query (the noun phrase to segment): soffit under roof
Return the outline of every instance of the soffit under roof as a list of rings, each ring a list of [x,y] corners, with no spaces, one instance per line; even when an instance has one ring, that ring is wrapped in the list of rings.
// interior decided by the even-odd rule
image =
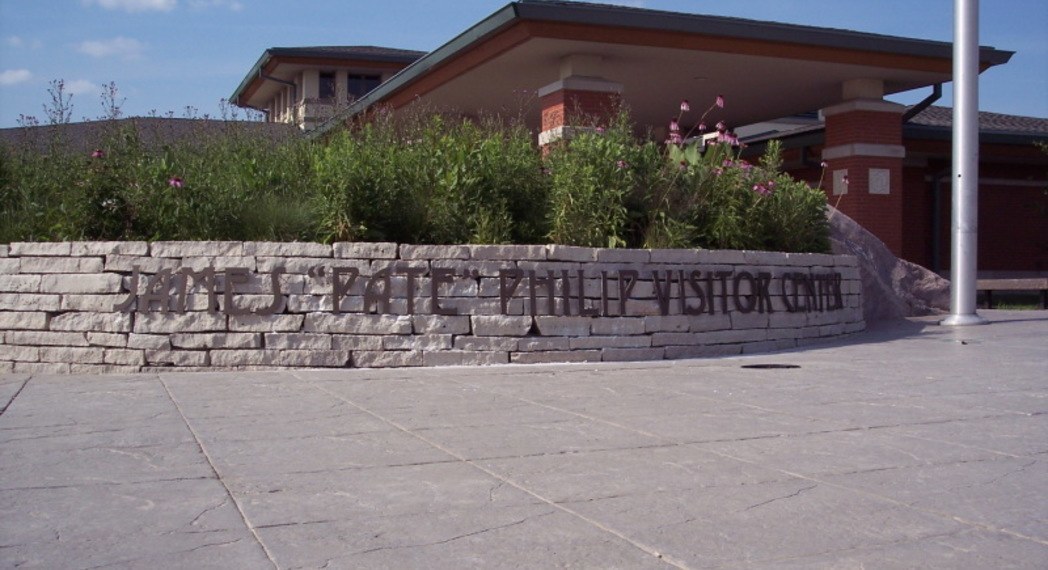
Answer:
[[[344,118],[377,103],[400,107],[413,102],[426,104],[429,108],[471,114],[479,112],[518,113],[531,94],[560,78],[560,61],[573,54],[602,56],[601,77],[624,85],[623,94],[637,124],[662,126],[676,113],[681,99],[690,99],[696,121],[703,108],[721,93],[729,103],[711,119],[740,125],[827,107],[842,100],[842,83],[849,79],[881,79],[890,94],[951,80],[951,44],[830,29],[571,2],[530,0],[511,4],[419,60],[346,111]],[[982,47],[982,69],[1006,62],[1012,53]],[[533,128],[538,128],[539,117],[537,110],[525,114]],[[341,120],[337,119],[320,131],[335,127]]]

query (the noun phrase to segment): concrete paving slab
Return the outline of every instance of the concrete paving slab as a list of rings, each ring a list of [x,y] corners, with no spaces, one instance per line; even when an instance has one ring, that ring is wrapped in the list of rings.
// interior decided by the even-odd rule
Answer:
[[[860,546],[883,545],[902,540],[964,530],[960,523],[814,481],[796,479],[791,481],[720,487],[687,491],[633,495],[568,504],[574,509],[593,519],[647,543],[662,552],[671,553],[687,567],[744,567],[752,564],[829,552],[846,551]]]
[[[212,478],[181,479],[140,483],[73,485],[64,487],[24,488],[0,491],[0,535],[4,543],[0,551],[0,567],[74,568],[116,567],[133,568],[236,568],[265,567],[268,563],[265,553],[247,529],[220,482]]]
[[[0,375],[0,516],[0,567],[93,568],[537,567],[663,568],[1048,567],[1048,351],[1048,312],[987,312],[991,326],[946,329],[920,319],[884,325],[843,342],[770,355],[672,362],[393,370],[343,370],[106,376]],[[752,364],[789,364],[800,368],[749,369]]]
[[[671,566],[627,542],[555,508],[543,505],[527,505],[478,511],[451,509],[391,517],[381,517],[259,529],[262,540],[273,546],[276,567],[285,568],[543,568],[557,567],[627,569],[667,568]]]

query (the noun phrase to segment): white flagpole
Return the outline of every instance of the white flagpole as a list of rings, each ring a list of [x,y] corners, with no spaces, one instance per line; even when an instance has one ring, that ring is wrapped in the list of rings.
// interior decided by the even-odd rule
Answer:
[[[979,54],[978,34],[979,0],[955,0],[953,58],[954,103],[952,127],[952,224],[951,273],[951,313],[941,324],[954,326],[983,324],[987,321],[976,313],[977,246],[978,228],[978,155],[979,149],[978,104]]]

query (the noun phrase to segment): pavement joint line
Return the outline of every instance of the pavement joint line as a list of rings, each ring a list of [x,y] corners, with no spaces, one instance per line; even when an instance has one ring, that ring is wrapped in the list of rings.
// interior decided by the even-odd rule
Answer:
[[[227,496],[232,502],[241,520],[262,549],[267,558],[274,568],[279,569],[280,567],[276,561],[274,556],[264,542],[254,526],[247,517],[240,502],[229,488],[217,469],[208,450],[194,428],[187,418],[180,405],[165,381],[162,374],[157,374],[156,378],[160,382],[172,403],[175,407],[187,428],[191,433],[198,447],[204,456],[216,479],[224,490]]]
[[[332,391],[323,386],[313,383],[314,388],[349,404],[379,420],[384,422],[398,430],[427,444],[488,475],[501,483],[509,485],[556,509],[566,513],[602,531],[613,535],[649,555],[671,566],[684,570],[689,567],[683,562],[678,561],[658,551],[654,548],[638,541],[613,528],[554,501],[461,455],[448,448],[417,433],[393,420],[389,419],[358,404],[342,395]],[[308,379],[299,376],[298,372],[293,372],[292,376],[308,383]]]
[[[23,381],[21,385],[4,405],[0,410],[0,416],[2,416],[10,406],[14,403],[15,399],[19,396],[28,383],[33,377],[29,376]]]
[[[699,447],[695,443],[683,442],[644,430],[620,424],[610,420],[546,404],[517,396],[518,400],[552,410],[570,414],[585,419],[661,440],[678,446],[695,448],[700,451],[754,466],[772,470],[797,478],[821,485],[825,485],[845,491],[864,495],[919,512],[950,520],[986,531],[993,532],[1031,541],[1048,547],[1048,540],[1038,538],[1018,532],[981,523],[934,509],[916,507],[911,504],[896,499],[861,489],[854,488],[772,466],[763,464],[710,449]],[[483,386],[453,379],[452,382],[482,390]]]

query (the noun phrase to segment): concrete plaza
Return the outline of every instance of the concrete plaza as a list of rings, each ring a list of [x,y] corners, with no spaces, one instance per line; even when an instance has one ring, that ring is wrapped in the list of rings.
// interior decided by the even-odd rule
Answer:
[[[847,340],[793,352],[748,357],[644,363],[425,369],[148,374],[125,376],[0,375],[0,567],[85,568],[759,568],[1046,568],[1048,559],[1048,311],[984,311],[990,326],[944,329],[928,318],[881,325]]]

